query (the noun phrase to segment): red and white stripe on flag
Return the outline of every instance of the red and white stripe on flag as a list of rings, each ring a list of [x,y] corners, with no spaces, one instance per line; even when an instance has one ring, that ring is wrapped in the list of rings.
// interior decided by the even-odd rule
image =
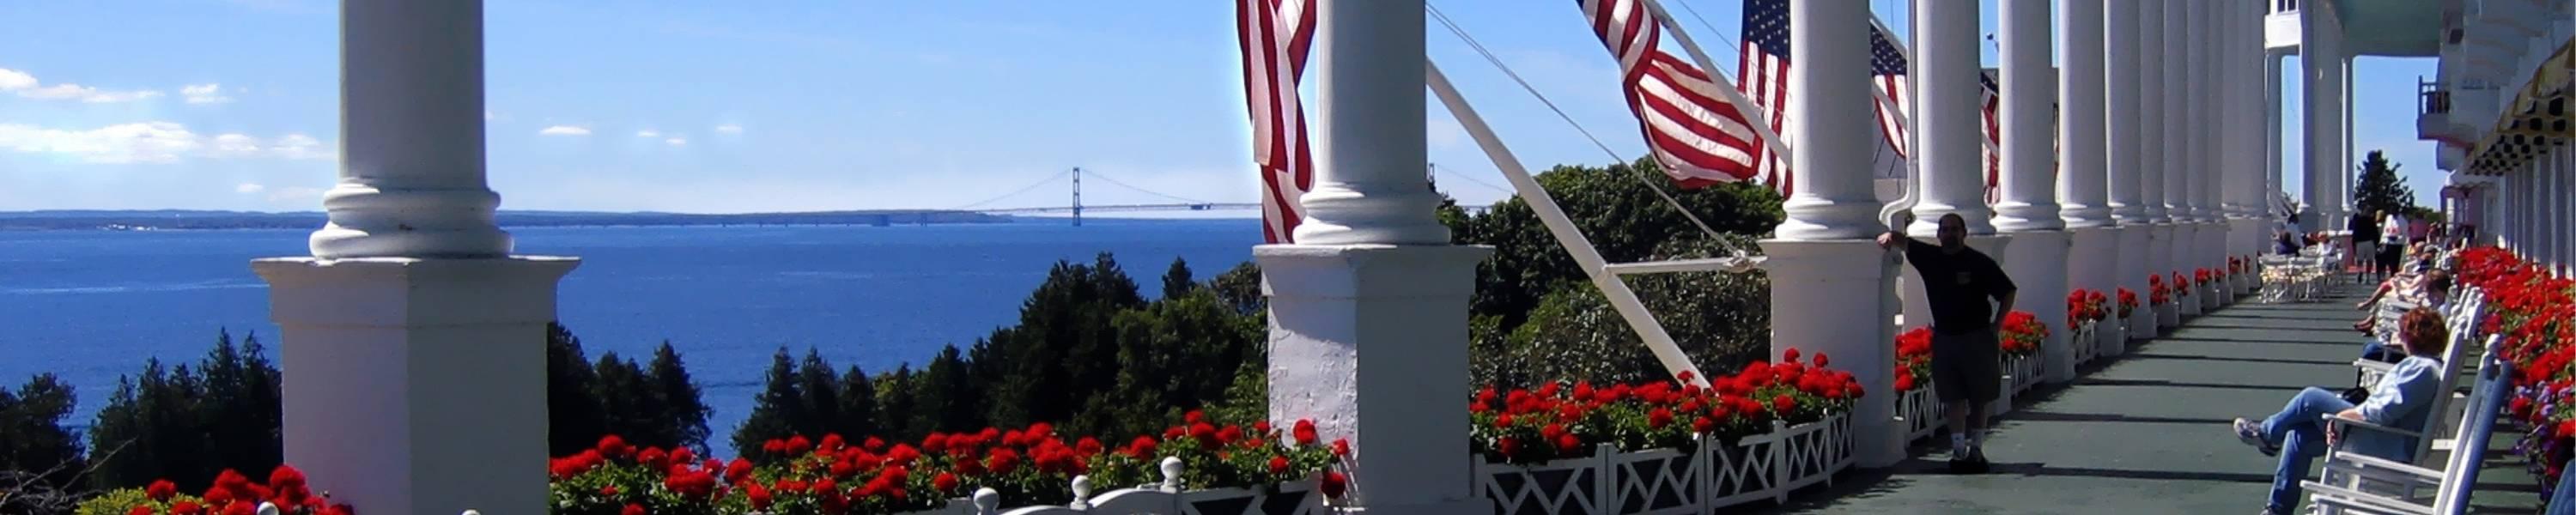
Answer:
[[[1658,48],[1661,28],[1644,4],[1635,0],[1576,0],[1602,43],[1620,62],[1626,99],[1652,155],[1667,175],[1685,189],[1756,178],[1757,149],[1763,146],[1746,113],[1750,106],[1740,106],[1728,100],[1720,88],[1727,87],[1707,72]],[[1774,188],[1785,187],[1785,183],[1774,183]]]
[[[1264,190],[1262,195],[1265,241],[1269,243],[1292,243],[1294,228],[1305,218],[1299,199],[1313,184],[1312,154],[1298,86],[1306,66],[1316,24],[1312,0],[1238,0],[1238,34],[1243,67],[1243,79],[1253,139],[1254,160],[1262,176]]]

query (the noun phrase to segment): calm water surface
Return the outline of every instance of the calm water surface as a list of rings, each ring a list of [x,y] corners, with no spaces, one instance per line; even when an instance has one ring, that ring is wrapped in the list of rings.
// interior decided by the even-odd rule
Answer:
[[[689,227],[512,229],[522,254],[579,256],[584,263],[561,283],[559,318],[579,336],[593,359],[606,350],[643,360],[666,338],[679,349],[715,412],[709,423],[717,446],[747,414],[771,354],[779,347],[816,348],[838,368],[856,364],[872,372],[927,360],[941,345],[964,344],[1016,319],[1020,303],[1056,260],[1088,261],[1097,252],[1113,252],[1148,297],[1156,296],[1164,268],[1176,257],[1188,259],[1200,280],[1247,260],[1261,233],[1256,220],[1094,221],[1076,229],[1058,222],[914,227]],[[305,255],[307,231],[0,232],[0,383],[11,389],[35,373],[56,372],[77,387],[81,406],[68,423],[86,426],[121,376],[139,372],[146,358],[192,362],[209,349],[218,330],[259,335],[274,359],[276,327],[268,321],[266,287],[247,267],[253,257]]]

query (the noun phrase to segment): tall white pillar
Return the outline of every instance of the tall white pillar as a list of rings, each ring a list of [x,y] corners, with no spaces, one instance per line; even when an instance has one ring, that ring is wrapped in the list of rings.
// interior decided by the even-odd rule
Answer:
[[[1923,0],[1912,10],[1915,47],[1913,73],[1920,103],[1915,115],[1920,125],[1913,130],[1921,145],[1916,158],[1922,160],[1922,201],[1914,210],[1920,217],[1910,231],[1921,236],[1932,236],[1938,218],[1946,214],[1960,214],[1966,221],[1971,235],[1995,234],[1989,206],[1984,201],[1983,148],[1978,139],[1982,131],[1981,96],[1978,28],[1979,4],[1973,0]]]
[[[2338,69],[2340,74],[2335,83],[2341,89],[2335,99],[2339,111],[2337,145],[2341,147],[2335,183],[2339,194],[2338,198],[2345,212],[2357,211],[2358,207],[2354,202],[2357,185],[2357,168],[2360,156],[2355,153],[2353,136],[2355,107],[2352,103],[2355,59],[2345,52],[2342,32],[2338,21],[2331,44],[2337,55],[2345,55]]]
[[[2284,170],[2283,111],[2285,107],[2282,74],[2285,55],[2267,49],[2263,52],[2261,118],[2263,123],[2260,128],[2263,143],[2262,174],[2264,187],[2261,192],[2267,217],[2282,216],[2281,207],[2273,203],[2286,194]],[[2261,39],[2262,22],[2257,20],[2257,39]],[[2306,224],[2309,220],[2304,216],[2301,221]]]
[[[2112,116],[2106,128],[2115,217],[2125,228],[2120,259],[2120,285],[2138,296],[2142,305],[2134,312],[2126,335],[2133,340],[2146,340],[2159,334],[2160,320],[2143,304],[2149,293],[2146,277],[2163,268],[2163,247],[2170,236],[2161,199],[2161,167],[2154,161],[2164,154],[2161,144],[2161,80],[2146,70],[2161,70],[2161,1],[2108,1],[2105,13],[2107,67],[2106,88]],[[2125,347],[2113,346],[2115,356]]]
[[[1915,93],[1919,100],[1913,136],[1917,139],[1922,201],[1913,209],[1919,218],[1908,228],[1913,237],[1935,238],[1938,219],[1949,214],[1961,215],[1968,228],[1967,245],[2009,267],[2008,237],[1997,234],[1984,194],[1984,153],[1980,138],[1982,122],[1978,20],[1980,13],[1979,0],[1922,0],[1913,8]],[[1903,269],[1905,326],[1922,328],[1933,323],[1928,296],[1917,273],[1910,267]],[[2009,408],[2008,395],[1995,403]]]
[[[1802,143],[1792,157],[1796,194],[1785,202],[1786,217],[1771,239],[1760,242],[1769,260],[1774,357],[1790,346],[1851,358],[1835,360],[1835,367],[1848,367],[1869,394],[1857,400],[1853,417],[1854,457],[1862,468],[1885,468],[1904,460],[1905,429],[1895,424],[1893,326],[1887,322],[1897,310],[1893,294],[1899,254],[1879,249],[1872,239],[1888,230],[1887,222],[1874,220],[1880,207],[1870,181],[1871,139],[1846,137],[1873,130],[1869,86],[1864,80],[1869,60],[1866,29],[1870,15],[1864,2],[1795,2],[1791,4],[1791,59],[1802,64],[1790,70],[1790,116],[1800,121],[1785,137]],[[1849,317],[1855,299],[1875,299],[1875,316]]]
[[[2110,203],[2110,218],[2116,226],[2120,249],[2112,260],[2112,279],[2101,288],[2116,302],[2121,287],[2139,296],[2146,294],[2146,271],[2148,267],[2148,234],[2154,231],[2154,219],[2146,210],[2146,185],[2141,177],[2146,156],[2146,125],[2141,121],[2145,99],[2140,63],[2144,32],[2137,13],[2145,3],[2130,3],[2126,0],[2105,0],[2097,22],[2102,28],[2102,142],[2102,176]],[[2145,340],[2156,335],[2156,317],[2148,317],[2148,309],[2140,309],[2124,320],[2120,340]],[[2129,348],[2123,341],[2102,349],[2109,355],[2118,355]],[[2069,111],[2085,106],[2069,97]],[[2065,146],[2074,153],[2074,141]]]
[[[2056,35],[2061,63],[2058,86],[2061,110],[2058,138],[2061,153],[2060,214],[2070,228],[2068,284],[2072,287],[2102,292],[2106,296],[2115,295],[2122,275],[2120,245],[2127,230],[2114,215],[2112,162],[2108,133],[2114,111],[2108,91],[2106,11],[2108,0],[2063,0],[2058,12]],[[2124,321],[2109,321],[2097,325],[2095,341],[2075,341],[2072,345],[2093,345],[2106,351],[2111,344],[2125,344]]]
[[[484,171],[482,2],[460,0],[440,2],[345,2],[341,10],[341,170],[338,184],[323,196],[330,223],[310,236],[310,257],[257,259],[251,268],[270,285],[271,317],[282,328],[281,367],[291,371],[281,383],[284,460],[308,472],[315,488],[374,514],[450,514],[472,509],[498,513],[542,513],[547,507],[544,327],[555,318],[555,283],[578,263],[573,258],[511,257],[512,239],[492,221],[499,197],[487,188]]]
[[[2031,312],[2043,323],[2056,328],[2042,344],[2043,380],[2058,384],[2075,378],[2074,328],[2065,326],[2070,234],[2066,231],[2058,199],[2055,113],[2058,74],[2051,62],[2051,0],[2002,0],[1999,4],[2001,62],[1999,74],[2002,201],[1998,206],[1997,229],[2014,239],[2001,262],[2020,288],[2020,297],[2034,300],[2014,306]]]
[[[2160,41],[2163,56],[2159,69],[2161,105],[2167,113],[2160,117],[2159,129],[2164,153],[2158,161],[2162,170],[2163,199],[2170,222],[2170,237],[2164,249],[2164,268],[2158,271],[2169,279],[2176,271],[2187,275],[2194,264],[2194,250],[2197,246],[2201,218],[2194,203],[2192,176],[2196,173],[2195,138],[2199,132],[2193,124],[2194,98],[2199,93],[2192,88],[2193,58],[2189,50],[2195,37],[2194,0],[2164,0]],[[2183,285],[2172,285],[2177,293],[2174,297],[2179,313],[2186,316],[2200,314],[2197,299],[2180,296]]]
[[[2304,73],[2302,78],[2304,125],[2305,201],[2314,207],[2317,227],[2329,232],[2342,231],[2345,225],[2344,196],[2339,184],[2342,174],[2341,114],[2343,109],[2340,98],[2344,59],[2333,47],[2332,22],[2327,13],[2330,4],[2305,5],[2300,14],[2303,26],[2300,50]]]
[[[1466,410],[1454,400],[1468,396],[1467,308],[1476,264],[1490,253],[1490,248],[1450,245],[1448,232],[1434,220],[1437,198],[1421,184],[1425,119],[1424,10],[1419,1],[1325,0],[1317,3],[1320,95],[1317,187],[1300,198],[1308,216],[1295,231],[1296,245],[1261,245],[1253,248],[1270,299],[1269,416],[1277,423],[1312,418],[1327,437],[1348,437],[1353,445],[1352,505],[1372,511],[1448,514],[1489,513],[1492,505],[1472,495],[1467,442],[1457,437],[1469,430]]]

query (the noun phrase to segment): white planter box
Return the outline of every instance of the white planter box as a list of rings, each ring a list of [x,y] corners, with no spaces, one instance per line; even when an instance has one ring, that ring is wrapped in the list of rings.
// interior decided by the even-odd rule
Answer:
[[[2039,354],[2033,354],[2005,358],[2002,364],[2006,379],[2007,395],[1999,397],[2003,399],[2009,399],[2041,383],[2044,363]]]
[[[1896,411],[1907,431],[1905,439],[1909,442],[1928,437],[1945,424],[1943,408],[1928,380],[1919,381],[1916,388],[1903,392],[1897,399]]]
[[[913,514],[967,515],[1000,513],[1010,515],[1086,515],[1171,514],[1224,515],[1330,515],[1334,513],[1311,480],[1277,484],[1275,491],[1265,492],[1260,489],[1232,488],[1184,490],[1176,478],[1182,470],[1177,459],[1167,458],[1161,467],[1166,479],[1162,484],[1116,490],[1094,497],[1087,479],[1078,477],[1071,486],[1075,498],[1069,506],[1037,506],[999,510],[1000,499],[987,488],[974,499],[953,501],[949,508]]]
[[[2099,353],[2099,339],[2097,333],[2099,322],[2087,321],[2077,326],[2067,341],[2074,358],[2074,362],[2079,365],[2089,363],[2096,359]]]
[[[1624,452],[1607,445],[1596,445],[1594,455],[1525,466],[1488,462],[1479,457],[1474,467],[1475,495],[1493,501],[1498,513],[1694,515],[1761,500],[1783,502],[1792,490],[1830,481],[1832,474],[1848,468],[1854,461],[1848,414],[1838,414],[1822,421],[1792,426],[1774,425],[1774,431],[1729,444],[1701,437],[1692,450],[1658,449]]]

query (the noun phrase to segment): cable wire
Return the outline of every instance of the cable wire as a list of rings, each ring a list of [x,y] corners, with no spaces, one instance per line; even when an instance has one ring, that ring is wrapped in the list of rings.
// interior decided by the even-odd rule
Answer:
[[[1134,186],[1093,170],[1086,170],[1086,174],[1090,177],[1132,190],[1148,194],[1191,204],[1206,204],[1211,202],[1181,197],[1162,193]]]
[[[1029,185],[1005,194],[951,209],[953,211],[962,211],[992,203],[1025,193],[1047,185],[1057,179],[1062,178],[1070,174],[1072,170],[1066,170],[1035,182]]]

